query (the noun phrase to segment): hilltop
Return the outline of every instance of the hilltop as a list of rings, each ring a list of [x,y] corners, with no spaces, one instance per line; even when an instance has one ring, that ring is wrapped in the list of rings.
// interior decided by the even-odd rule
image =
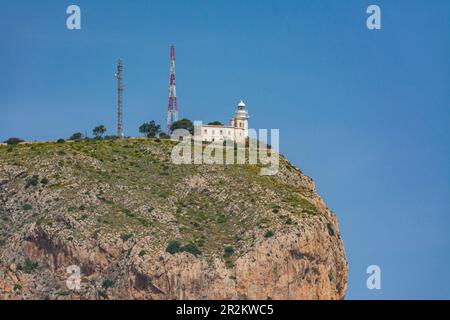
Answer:
[[[121,140],[91,140],[61,143],[54,142],[0,146],[0,299],[117,299],[139,298],[152,299],[344,299],[347,285],[347,263],[336,217],[317,193],[313,181],[281,156],[279,173],[274,176],[259,176],[259,166],[245,165],[173,165],[170,156],[174,141],[158,139],[125,139]],[[73,291],[66,288],[67,268],[73,264],[81,267],[81,290]]]

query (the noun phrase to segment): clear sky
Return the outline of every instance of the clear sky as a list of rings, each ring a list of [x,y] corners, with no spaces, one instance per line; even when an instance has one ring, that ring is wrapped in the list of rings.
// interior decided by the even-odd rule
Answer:
[[[0,0],[0,57],[1,61],[0,94],[0,141],[14,135],[29,140],[66,138],[77,131],[90,133],[94,125],[103,124],[114,134],[116,117],[115,65],[118,57],[124,58],[124,125],[126,135],[137,135],[139,124],[153,119],[163,124],[166,109],[169,65],[169,45],[175,42],[177,51],[177,89],[181,116],[204,121],[228,121],[241,97],[246,101],[251,117],[251,128],[280,128],[281,152],[316,181],[319,193],[338,216],[349,263],[348,299],[411,298],[450,298],[450,0],[344,1],[261,1],[204,0],[200,1],[91,1],[84,0],[10,1]],[[66,27],[66,7],[74,2],[82,9],[82,31],[69,31]],[[382,269],[382,290],[366,289],[366,268],[374,263]],[[371,4],[380,5],[382,13],[382,30],[368,31],[366,8]]]

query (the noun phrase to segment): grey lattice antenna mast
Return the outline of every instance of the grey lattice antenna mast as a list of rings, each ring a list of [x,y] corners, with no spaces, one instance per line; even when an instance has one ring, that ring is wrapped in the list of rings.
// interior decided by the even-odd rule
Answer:
[[[117,135],[120,139],[124,137],[123,128],[123,84],[122,79],[123,63],[121,59],[118,59],[118,61],[116,77],[118,81],[118,118],[117,131]]]

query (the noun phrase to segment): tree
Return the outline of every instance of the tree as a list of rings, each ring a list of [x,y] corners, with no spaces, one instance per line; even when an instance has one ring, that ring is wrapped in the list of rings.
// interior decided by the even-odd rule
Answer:
[[[20,143],[25,141],[19,138],[12,137],[5,141],[6,144],[11,145],[18,145]]]
[[[160,133],[161,132],[161,128],[160,125],[156,124],[156,122],[152,120],[153,121],[151,121],[147,123],[143,123],[139,128],[139,132],[146,135],[148,137],[154,137]]]
[[[171,128],[171,130],[172,132],[178,129],[184,129],[188,130],[191,134],[193,134],[194,128],[192,121],[188,119],[185,118],[178,121],[174,122]]]
[[[212,121],[214,122],[209,122],[208,125],[212,125],[223,126],[223,123],[219,121]]]
[[[96,138],[102,138],[103,134],[107,131],[106,127],[104,125],[100,125],[98,126],[93,129],[93,133]]]
[[[69,139],[70,140],[81,140],[83,137],[82,133],[78,132],[73,134],[72,135]]]

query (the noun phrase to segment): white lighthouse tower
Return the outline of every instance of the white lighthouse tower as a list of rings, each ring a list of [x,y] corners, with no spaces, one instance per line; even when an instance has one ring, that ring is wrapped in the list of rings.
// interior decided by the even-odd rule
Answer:
[[[238,108],[235,114],[235,118],[231,119],[231,126],[237,128],[236,132],[235,141],[241,141],[245,140],[248,136],[248,121],[249,117],[248,112],[246,109],[246,105],[242,99],[238,104]]]

